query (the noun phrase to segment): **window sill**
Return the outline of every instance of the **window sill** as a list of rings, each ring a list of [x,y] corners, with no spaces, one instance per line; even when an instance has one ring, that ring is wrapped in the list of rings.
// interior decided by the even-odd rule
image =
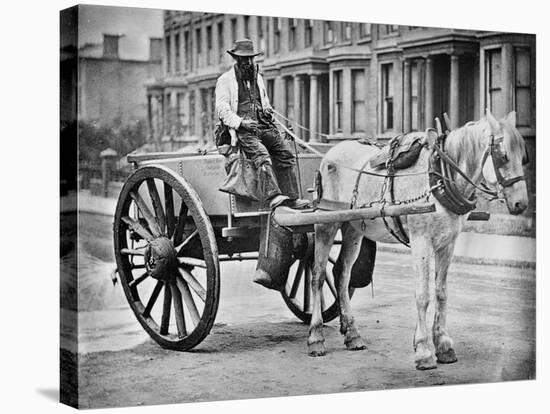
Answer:
[[[388,140],[392,138],[396,135],[396,132],[393,130],[387,130],[385,131],[376,135],[377,140]]]
[[[366,37],[358,39],[357,42],[357,44],[364,44],[372,41],[372,37],[370,36],[366,36]]]
[[[524,138],[527,137],[534,137],[536,134],[536,129],[532,127],[522,126],[518,126],[517,128],[519,132]]]

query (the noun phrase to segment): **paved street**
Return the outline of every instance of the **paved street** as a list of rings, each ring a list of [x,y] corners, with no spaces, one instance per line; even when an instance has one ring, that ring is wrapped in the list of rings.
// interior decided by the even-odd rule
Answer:
[[[80,306],[87,310],[78,313],[82,380],[82,407],[163,403],[318,393],[475,382],[487,382],[535,378],[535,270],[530,268],[452,263],[449,278],[449,311],[448,322],[459,360],[456,364],[439,366],[435,371],[416,372],[412,360],[412,340],[415,323],[414,282],[409,255],[391,252],[379,252],[374,277],[374,299],[369,288],[359,290],[352,301],[358,326],[367,343],[368,350],[354,353],[346,351],[335,320],[325,326],[328,356],[316,360],[306,356],[307,327],[297,321],[276,292],[268,291],[250,282],[255,262],[222,264],[220,307],[212,333],[191,353],[165,351],[148,338],[135,319],[126,303],[120,286],[113,287],[108,274],[113,268],[111,241],[111,217],[84,214],[81,219],[81,245],[84,266],[80,276]],[[168,387],[162,379],[168,376],[175,379]]]

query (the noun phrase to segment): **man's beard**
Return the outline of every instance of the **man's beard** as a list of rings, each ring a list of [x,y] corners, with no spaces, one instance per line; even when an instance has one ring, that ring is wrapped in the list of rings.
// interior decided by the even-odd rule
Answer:
[[[254,65],[239,65],[239,69],[241,76],[244,80],[249,80],[249,81],[253,80],[254,76]]]

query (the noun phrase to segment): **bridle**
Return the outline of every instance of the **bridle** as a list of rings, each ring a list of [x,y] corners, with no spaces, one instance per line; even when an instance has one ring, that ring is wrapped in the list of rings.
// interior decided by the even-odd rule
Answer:
[[[504,200],[505,196],[502,190],[521,180],[525,180],[524,175],[506,179],[499,170],[510,161],[500,146],[504,139],[503,135],[496,138],[492,134],[484,152],[476,174],[471,179],[448,154],[445,149],[445,142],[448,134],[446,132],[441,134],[432,146],[433,151],[430,157],[430,166],[429,170],[430,184],[434,197],[445,207],[456,214],[463,215],[476,208],[476,197],[474,192],[459,189],[456,182],[456,176],[460,174],[467,184],[472,186],[472,190],[476,189],[489,196],[491,200],[497,199]],[[497,183],[497,189],[489,188],[485,182],[477,183],[476,177],[483,174],[483,170],[490,155],[491,157]]]
[[[526,180],[525,179],[524,175],[521,175],[506,179],[503,176],[500,171],[500,168],[507,164],[509,160],[505,152],[499,149],[501,143],[503,142],[504,136],[500,136],[496,138],[492,135],[489,143],[485,151],[482,159],[481,168],[483,169],[485,163],[490,154],[497,182],[497,184],[503,189],[511,186],[517,182]],[[525,165],[528,161],[527,153],[526,152],[521,163]],[[491,191],[492,195],[498,196],[498,191]]]

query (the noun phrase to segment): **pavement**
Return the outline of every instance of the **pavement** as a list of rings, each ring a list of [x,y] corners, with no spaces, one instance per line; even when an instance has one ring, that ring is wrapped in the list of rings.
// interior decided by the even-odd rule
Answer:
[[[453,261],[465,263],[501,265],[519,267],[536,268],[536,238],[497,234],[487,234],[468,231],[461,233],[458,237],[455,249]],[[61,212],[73,210],[78,201],[78,211],[88,213],[112,216],[115,210],[117,199],[92,196],[89,191],[83,190],[78,195],[72,194],[61,201]],[[394,244],[378,243],[378,250],[406,254],[410,254],[410,249],[400,244]]]

